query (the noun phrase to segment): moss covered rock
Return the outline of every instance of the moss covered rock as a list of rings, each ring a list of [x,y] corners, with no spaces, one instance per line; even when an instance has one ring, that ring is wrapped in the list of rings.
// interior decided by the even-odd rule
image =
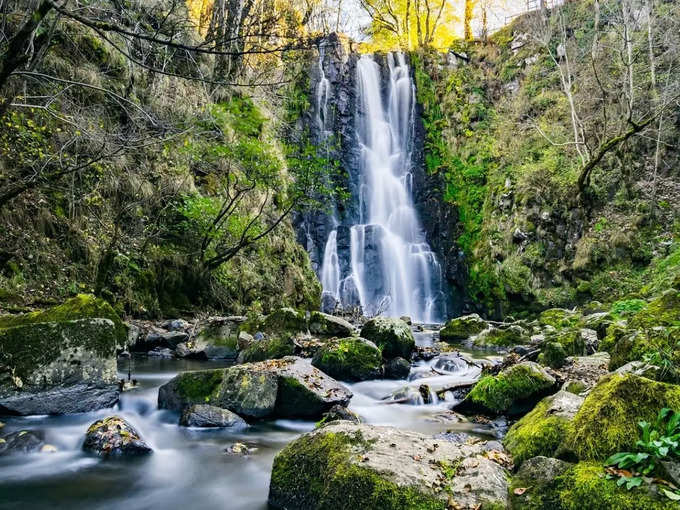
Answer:
[[[538,359],[539,363],[546,365],[554,369],[558,369],[564,366],[567,354],[562,344],[557,342],[547,342],[543,347]]]
[[[311,418],[320,418],[323,413],[335,405],[347,405],[352,395],[346,388],[311,365],[307,361],[294,357],[288,357],[283,359],[237,365],[230,368],[181,373],[159,389],[158,404],[160,408],[180,411],[193,404],[208,404],[229,410],[247,418],[288,417]]]
[[[238,358],[238,363],[247,363],[275,359],[279,359],[288,356],[294,355],[296,351],[296,346],[293,337],[281,336],[274,336],[257,341],[253,341],[248,347],[239,353]]]
[[[94,318],[101,318],[110,320],[114,323],[116,337],[120,345],[124,345],[127,335],[127,329],[118,315],[108,302],[89,294],[80,294],[67,300],[60,305],[42,311],[38,311],[17,315],[6,315],[0,316],[0,329],[17,326],[47,322],[58,322]]]
[[[542,312],[539,317],[539,323],[544,326],[550,326],[558,330],[576,326],[580,319],[580,315],[576,312],[570,310],[559,308],[552,308]]]
[[[466,445],[438,440],[418,433],[393,428],[354,424],[343,421],[329,424],[305,435],[285,447],[275,458],[271,476],[269,502],[272,507],[280,509],[293,508],[300,510],[324,509],[345,510],[368,509],[393,510],[444,510],[448,508],[508,508],[507,477],[502,467],[485,457],[484,444]]]
[[[309,327],[310,333],[314,335],[337,337],[344,337],[351,336],[354,331],[354,327],[349,322],[342,318],[327,314],[317,311],[315,311],[310,314]]]
[[[506,413],[511,414],[520,414],[531,408],[534,403],[551,392],[555,388],[556,380],[539,365],[533,362],[523,362],[505,369],[495,376],[487,375],[481,378],[456,409],[465,412],[478,412],[494,414]]]
[[[515,465],[521,465],[526,459],[537,456],[554,456],[563,440],[567,431],[569,422],[575,415],[584,401],[583,397],[564,391],[560,391],[554,395],[547,397],[538,403],[535,408],[523,417],[511,427],[503,441],[504,446],[513,456]]]
[[[442,341],[449,342],[455,342],[467,339],[472,336],[480,333],[489,327],[489,324],[485,321],[477,314],[472,314],[450,319],[440,331],[440,337]]]
[[[138,431],[124,419],[118,416],[111,416],[104,419],[96,421],[88,428],[83,446],[84,451],[96,454],[103,457],[115,457],[120,456],[143,455],[152,453],[152,449],[141,437]]]
[[[658,382],[631,374],[612,374],[602,379],[590,392],[569,427],[569,431],[563,443],[564,454],[583,460],[597,459],[602,460],[619,451],[631,451],[639,437],[638,422],[643,420],[653,422],[661,408],[666,407],[680,409],[680,386]]]
[[[632,317],[629,323],[629,327],[637,329],[650,329],[656,326],[680,326],[680,290],[673,289],[669,289],[655,299],[648,303],[645,307]]]
[[[511,325],[506,327],[495,327],[484,330],[476,336],[473,343],[478,346],[485,346],[508,347],[515,345],[529,342],[530,336],[525,329],[518,325]]]
[[[574,465],[558,459],[542,456],[538,456],[526,460],[512,479],[510,491],[513,510],[542,510],[551,509],[556,510],[560,508],[558,489],[558,481],[560,476],[570,469]]]
[[[264,320],[261,326],[262,331],[280,336],[293,336],[298,333],[307,333],[309,324],[305,313],[296,310],[292,308],[280,308],[268,315]]]
[[[0,329],[0,413],[23,414],[59,414],[89,411],[114,405],[118,399],[116,350],[117,344],[115,325],[111,320],[98,318],[58,322],[43,322]]]
[[[411,353],[415,348],[415,340],[412,332],[407,323],[400,319],[392,318],[377,317],[368,321],[361,330],[360,336],[374,343],[382,352],[383,358],[390,359],[396,357],[410,358]]]
[[[312,361],[312,365],[334,378],[345,381],[361,381],[381,377],[382,355],[374,343],[361,338],[350,337],[329,342],[318,350]]]

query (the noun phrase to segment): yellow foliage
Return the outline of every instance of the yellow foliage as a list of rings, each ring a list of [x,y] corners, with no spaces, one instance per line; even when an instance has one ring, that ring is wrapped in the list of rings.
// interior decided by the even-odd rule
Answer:
[[[206,35],[210,22],[214,0],[185,0],[191,21],[195,24],[198,30],[201,35]]]

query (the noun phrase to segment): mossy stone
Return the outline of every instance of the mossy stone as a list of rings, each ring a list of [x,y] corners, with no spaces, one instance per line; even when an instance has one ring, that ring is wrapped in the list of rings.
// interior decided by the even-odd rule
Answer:
[[[529,342],[529,335],[525,329],[518,325],[510,325],[512,326],[501,328],[491,328],[484,330],[476,336],[473,343],[478,346],[485,346],[508,347],[519,344]]]
[[[262,324],[262,330],[269,333],[280,336],[290,336],[300,332],[307,333],[309,324],[305,313],[296,310],[292,308],[280,308],[268,315],[264,320]]]
[[[542,364],[549,366],[554,369],[558,369],[564,366],[567,354],[562,344],[557,342],[547,342],[543,347],[541,354],[539,356],[538,361]]]
[[[554,388],[556,381],[538,364],[531,362],[523,362],[505,369],[495,376],[488,375],[481,378],[457,408],[464,411],[483,412],[494,414],[506,413],[511,414],[521,414],[537,400],[544,396]]]
[[[480,333],[489,327],[488,323],[481,318],[477,313],[450,319],[440,331],[440,340],[447,342],[455,342],[467,339],[472,336]]]
[[[631,328],[642,329],[650,329],[656,326],[663,326],[667,327],[674,326],[680,326],[680,290],[669,289],[660,296],[650,302],[640,311],[632,317],[629,324]]]
[[[396,357],[410,358],[411,353],[415,348],[415,340],[412,332],[409,326],[403,320],[394,318],[377,317],[370,320],[362,327],[360,336],[374,343],[382,352],[383,358],[390,359]]]
[[[109,319],[114,323],[116,336],[119,343],[123,346],[127,336],[127,329],[118,315],[108,302],[89,294],[79,294],[59,305],[45,310],[16,315],[6,315],[0,316],[0,329],[36,323],[70,321],[82,319],[97,318]]]
[[[554,395],[547,397],[538,403],[535,408],[523,417],[511,427],[503,441],[504,446],[512,454],[515,465],[520,466],[526,459],[537,456],[554,456],[563,440],[568,429],[568,424],[583,403],[583,398],[565,391],[561,391]]]
[[[239,363],[245,363],[262,361],[272,359],[278,359],[295,354],[296,347],[292,337],[284,336],[280,337],[276,336],[254,342],[244,350],[240,352],[238,359]]]
[[[542,312],[539,317],[539,323],[544,326],[551,326],[558,330],[565,328],[576,326],[580,319],[580,315],[574,311],[558,308],[552,308],[554,309],[549,309]]]
[[[312,365],[334,378],[345,381],[360,381],[377,378],[381,376],[382,356],[380,350],[371,342],[361,338],[350,337],[329,342],[319,349],[313,358]]]
[[[667,407],[680,410],[680,386],[655,381],[631,374],[611,374],[602,379],[589,393],[580,409],[569,426],[569,430],[561,448],[564,456],[577,458],[581,460],[602,460],[619,451],[631,451],[639,437],[638,421],[654,422],[660,408]]]

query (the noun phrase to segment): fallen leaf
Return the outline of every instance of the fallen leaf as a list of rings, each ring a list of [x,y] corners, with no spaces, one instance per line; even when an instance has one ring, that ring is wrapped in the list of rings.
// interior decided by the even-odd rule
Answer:
[[[523,487],[521,488],[515,488],[513,491],[514,494],[520,496],[524,494],[528,489]]]

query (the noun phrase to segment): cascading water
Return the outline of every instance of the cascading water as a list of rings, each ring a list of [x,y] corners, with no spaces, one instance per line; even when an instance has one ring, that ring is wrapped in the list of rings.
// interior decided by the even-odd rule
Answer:
[[[384,98],[380,65],[369,55],[362,56],[357,62],[357,100],[356,133],[359,150],[359,204],[358,221],[349,227],[350,259],[348,264],[338,263],[338,221],[333,217],[335,228],[330,233],[326,244],[320,276],[325,294],[331,295],[344,307],[360,304],[365,315],[409,315],[417,322],[438,322],[445,315],[440,266],[426,241],[412,200],[412,155],[415,121],[415,89],[404,54],[392,53],[387,56],[389,79]],[[322,111],[321,104],[323,93],[327,96],[328,88],[320,82],[317,88],[318,113]],[[345,275],[340,273],[343,266],[348,268]]]

